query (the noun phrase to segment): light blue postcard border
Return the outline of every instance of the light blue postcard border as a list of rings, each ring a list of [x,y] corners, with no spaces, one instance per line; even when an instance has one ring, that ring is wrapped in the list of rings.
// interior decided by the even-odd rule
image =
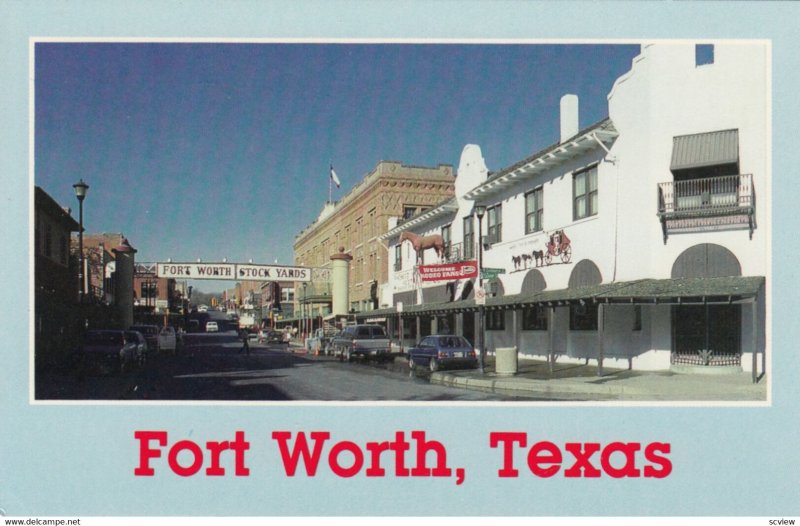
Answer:
[[[427,2],[200,2],[0,1],[0,179],[2,183],[2,283],[5,296],[0,367],[0,511],[13,516],[244,515],[799,515],[799,466],[800,353],[791,302],[795,295],[797,240],[793,189],[798,168],[797,137],[800,40],[794,36],[800,4],[744,2]],[[772,404],[767,407],[450,407],[384,406],[32,405],[29,400],[29,201],[29,53],[31,37],[232,38],[365,38],[639,40],[678,38],[753,38],[773,41],[773,217]],[[448,446],[449,463],[466,471],[466,482],[458,487],[453,479],[398,477],[340,479],[323,470],[315,477],[285,477],[271,433],[276,430],[329,431],[335,438],[360,443],[392,439],[396,431],[422,430]],[[518,478],[499,478],[501,452],[488,446],[491,431],[526,431],[530,442],[670,442],[673,471],[666,479],[542,479],[524,474]],[[248,458],[250,477],[133,476],[139,453],[133,435],[136,430],[168,430],[171,439],[232,440],[236,431],[245,431],[252,446]]]

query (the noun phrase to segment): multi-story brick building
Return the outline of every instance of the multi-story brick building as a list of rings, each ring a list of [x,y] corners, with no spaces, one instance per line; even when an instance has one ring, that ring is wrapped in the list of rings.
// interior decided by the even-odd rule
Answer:
[[[83,247],[85,266],[85,292],[87,298],[107,304],[113,303],[114,297],[114,285],[113,281],[114,271],[114,255],[112,250],[120,246],[125,237],[120,233],[108,233],[88,234],[84,233],[83,240]],[[72,252],[77,255],[78,249],[78,238],[73,235],[72,244]]]
[[[176,280],[173,278],[157,277],[155,263],[136,263],[134,269],[133,285],[134,289],[134,304],[140,312],[154,312],[163,313],[167,311],[178,312],[182,306],[182,295],[178,293],[176,286]]]
[[[388,277],[388,254],[386,246],[377,239],[389,229],[390,219],[408,219],[434,206],[442,200],[453,196],[455,179],[452,165],[441,164],[436,167],[407,166],[395,161],[382,161],[338,202],[326,203],[318,218],[295,237],[294,249],[295,265],[318,268],[330,268],[330,257],[341,247],[353,258],[349,278],[349,292],[350,310],[356,312],[368,311],[390,302],[391,296],[384,293]],[[330,283],[321,278],[312,280],[305,288],[296,290],[296,300],[307,305],[305,311],[320,315],[328,314],[331,298]]]

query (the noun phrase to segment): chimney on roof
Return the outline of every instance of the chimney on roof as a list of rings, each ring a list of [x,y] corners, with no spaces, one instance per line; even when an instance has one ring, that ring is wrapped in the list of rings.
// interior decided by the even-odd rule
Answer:
[[[561,135],[560,142],[563,142],[577,134],[579,130],[579,103],[577,95],[571,94],[565,94],[560,101],[560,125]]]

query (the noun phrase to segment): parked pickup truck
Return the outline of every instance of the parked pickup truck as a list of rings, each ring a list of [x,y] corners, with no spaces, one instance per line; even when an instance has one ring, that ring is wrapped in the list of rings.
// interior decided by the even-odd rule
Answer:
[[[335,355],[342,361],[353,361],[356,357],[371,358],[381,361],[392,358],[390,341],[382,326],[376,325],[363,324],[344,327],[343,331],[330,342]]]

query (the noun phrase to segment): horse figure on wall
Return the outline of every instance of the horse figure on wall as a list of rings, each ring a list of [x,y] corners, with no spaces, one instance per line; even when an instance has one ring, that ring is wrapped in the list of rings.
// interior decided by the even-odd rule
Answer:
[[[407,240],[410,241],[416,253],[418,263],[422,259],[422,255],[425,249],[433,248],[441,261],[444,255],[444,241],[441,235],[437,234],[426,236],[420,236],[408,231],[403,231],[400,236],[400,244]]]

